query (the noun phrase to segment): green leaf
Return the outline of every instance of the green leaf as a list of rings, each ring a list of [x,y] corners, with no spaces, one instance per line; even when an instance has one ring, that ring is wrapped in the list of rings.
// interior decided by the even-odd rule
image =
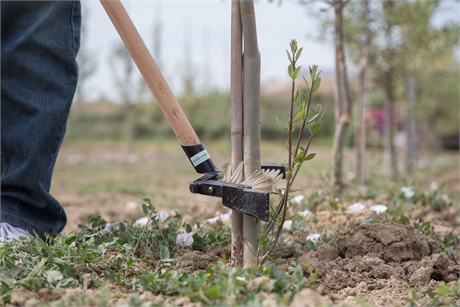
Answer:
[[[278,116],[275,116],[275,118],[278,123],[281,127],[284,127],[284,125],[281,120]]]
[[[402,215],[401,214],[399,221],[400,224],[405,225],[410,225],[410,221],[406,216]]]
[[[47,281],[50,283],[58,282],[58,281],[62,280],[64,276],[63,275],[60,271],[54,270],[49,270],[45,272]]]
[[[279,197],[283,197],[283,190],[281,189],[277,189],[279,188],[274,187],[274,191]],[[1,273],[0,275],[0,281],[1,279]]]
[[[301,47],[297,52],[295,57],[296,61],[299,59],[303,50],[303,47]]]
[[[318,119],[319,113],[316,113],[308,122],[307,124],[309,124],[313,122],[315,120],[316,120],[317,117]],[[312,111],[316,112],[313,110],[312,110]]]
[[[161,260],[165,260],[169,259],[169,254],[170,256],[169,250],[167,246],[162,246],[160,249],[160,258]]]
[[[186,227],[186,231],[187,233],[191,233],[192,232],[192,228],[190,224],[187,223]]]
[[[316,153],[312,153],[308,154],[305,158],[304,161],[307,161],[313,159],[316,155]]]
[[[311,108],[311,109],[313,116],[317,116],[315,115],[319,113],[315,108]]]
[[[292,76],[292,74],[293,68],[291,63],[288,67],[288,74],[291,78]]]
[[[316,77],[317,79],[320,75],[322,71],[322,69],[320,72],[316,74]]]
[[[290,44],[291,50],[293,54],[297,51],[297,42],[294,38],[293,40],[291,40]]]
[[[300,110],[295,117],[293,121],[294,122],[296,122],[302,119],[303,119],[304,112],[301,110]]]
[[[301,66],[297,67],[292,73],[291,78],[294,80],[297,78],[300,72],[301,68]]]
[[[0,273],[0,279],[1,283],[5,283],[9,288],[11,288],[16,284],[16,280],[5,273]]]
[[[321,79],[319,76],[319,79],[318,77],[312,85],[312,93],[315,93],[319,88],[321,83]]]
[[[135,263],[134,262],[133,258],[129,257],[127,260],[127,266],[129,267],[133,267],[131,266]]]
[[[302,161],[305,153],[302,151],[301,152],[297,154],[297,155],[294,159],[295,162],[299,162]]]
[[[150,198],[144,198],[143,200],[149,205],[153,205]]]
[[[299,89],[295,90],[293,100],[294,102],[297,101],[298,97],[298,90]]]
[[[303,91],[300,97],[300,101],[302,102],[306,102],[307,98],[306,99],[306,95]]]
[[[142,208],[143,212],[146,216],[149,214],[149,209],[147,205],[146,204],[142,204]]]
[[[292,171],[290,170],[286,172],[286,177],[285,175],[286,178],[284,179],[288,180],[292,179]]]
[[[300,111],[304,113],[303,114],[302,118],[305,120],[307,113],[307,104],[306,100],[301,100],[300,107]]]
[[[321,121],[319,122],[314,124],[311,129],[311,133],[314,135],[315,134],[319,131],[321,127],[323,122]]]
[[[317,68],[318,66],[316,65],[312,65],[314,66],[310,67],[310,75],[312,80],[315,80]]]
[[[308,93],[310,93],[310,88],[308,82],[304,76],[303,77]]]
[[[36,277],[27,277],[19,282],[19,285],[25,288],[30,291],[38,292],[42,286],[41,279]]]
[[[292,59],[290,54],[288,50],[286,48],[286,52],[290,63],[292,63]]]

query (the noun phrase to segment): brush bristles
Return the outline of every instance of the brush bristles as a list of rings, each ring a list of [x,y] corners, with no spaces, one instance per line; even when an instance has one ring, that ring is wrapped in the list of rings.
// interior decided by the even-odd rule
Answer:
[[[229,159],[221,164],[222,170],[218,175],[218,179],[225,182],[238,184],[242,184],[250,186],[255,190],[263,191],[267,191],[271,192],[273,190],[273,186],[277,183],[282,179],[282,175],[279,170],[262,170],[257,171],[243,181],[244,175],[244,165],[242,161],[237,168],[233,173]]]

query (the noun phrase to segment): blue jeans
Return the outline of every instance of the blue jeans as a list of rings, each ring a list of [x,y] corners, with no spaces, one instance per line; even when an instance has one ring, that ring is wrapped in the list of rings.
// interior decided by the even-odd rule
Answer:
[[[79,1],[33,1],[29,2],[15,1],[1,1],[1,210],[0,221],[25,229],[32,234],[36,233],[43,238],[45,234],[55,235],[62,231],[67,221],[64,210],[57,200],[50,195],[50,186],[55,162],[66,129],[66,125],[78,78],[78,68],[76,57],[80,42],[81,10]]]

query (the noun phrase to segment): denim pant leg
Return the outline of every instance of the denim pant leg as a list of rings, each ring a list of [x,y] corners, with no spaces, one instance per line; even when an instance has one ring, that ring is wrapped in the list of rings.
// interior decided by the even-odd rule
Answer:
[[[49,193],[54,164],[65,132],[67,120],[74,94],[78,77],[78,69],[76,58],[80,42],[81,10],[79,1],[1,1],[1,221],[37,234],[43,238],[45,233],[55,236],[63,229],[67,221],[63,208]]]

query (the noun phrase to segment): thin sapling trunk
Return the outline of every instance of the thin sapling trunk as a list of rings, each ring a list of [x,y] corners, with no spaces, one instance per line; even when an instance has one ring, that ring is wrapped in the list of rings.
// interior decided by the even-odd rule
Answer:
[[[258,45],[254,5],[253,1],[241,1],[240,6],[244,43],[243,68],[243,125],[244,133],[243,142],[244,172],[245,178],[260,170],[261,165],[260,152],[260,67],[261,63]],[[244,266],[245,268],[253,266],[257,264],[257,251],[259,244],[261,222],[251,216],[243,215]]]
[[[243,99],[242,86],[242,30],[240,8],[240,0],[232,0],[231,27],[231,137],[232,149],[231,168],[234,173],[238,166],[243,160],[243,106],[242,99]],[[243,266],[243,214],[235,210],[232,210],[232,259],[236,266]]]

